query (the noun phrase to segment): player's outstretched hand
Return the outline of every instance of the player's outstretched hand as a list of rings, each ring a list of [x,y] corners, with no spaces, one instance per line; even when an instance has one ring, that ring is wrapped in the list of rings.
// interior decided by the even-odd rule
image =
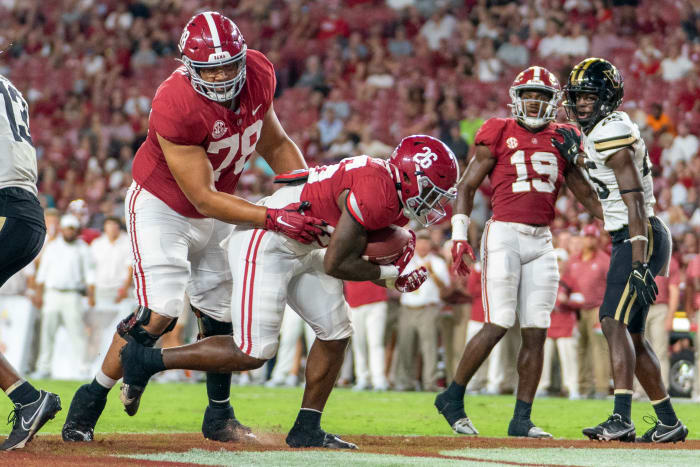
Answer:
[[[401,275],[397,278],[396,278],[394,286],[398,291],[403,293],[412,292],[418,289],[428,278],[428,273],[425,267],[421,267],[421,268],[414,270],[407,274]]]
[[[636,261],[632,265],[633,269],[629,276],[628,281],[630,288],[636,292],[637,298],[643,305],[649,305],[653,304],[658,293],[658,289],[653,276],[647,264]]]
[[[466,240],[454,240],[452,245],[451,252],[453,261],[452,268],[452,272],[465,277],[471,270],[471,266],[476,260],[472,247]],[[471,261],[467,261],[464,256],[466,254]]]
[[[559,128],[555,131],[563,137],[563,142],[551,137],[551,142],[557,149],[561,156],[571,164],[576,166],[576,160],[579,154],[581,146],[581,136],[572,128]]]
[[[321,228],[327,225],[325,221],[314,217],[304,215],[304,211],[310,208],[311,204],[307,201],[290,204],[280,209],[274,209],[268,208],[264,228],[268,230],[279,232],[294,240],[308,245],[324,232]]]
[[[408,230],[411,235],[411,238],[404,248],[403,252],[399,258],[393,263],[398,269],[399,274],[401,274],[414,255],[416,243],[416,235],[412,230]]]

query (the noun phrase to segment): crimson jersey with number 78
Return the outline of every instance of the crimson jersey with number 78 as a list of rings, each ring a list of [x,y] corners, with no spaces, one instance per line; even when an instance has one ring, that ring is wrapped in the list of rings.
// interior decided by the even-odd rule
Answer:
[[[169,169],[155,133],[174,144],[203,146],[214,170],[215,187],[219,192],[233,193],[245,164],[254,151],[262,130],[264,116],[272,104],[276,83],[273,66],[262,53],[249,49],[246,58],[246,81],[238,98],[240,102],[237,110],[233,111],[195,91],[184,66],[177,69],[160,85],[153,99],[149,122],[148,136],[137,152],[132,169],[134,180],[181,215],[193,218],[204,218],[188,200],[177,184]]]
[[[555,129],[574,126],[551,122],[538,132],[532,132],[518,124],[516,120],[511,118],[493,118],[486,121],[476,134],[475,144],[487,146],[497,162],[489,175],[493,191],[492,202],[493,218],[499,221],[541,225],[549,225],[553,220],[555,212],[555,202],[563,181],[566,163],[551,142],[551,138],[562,139]]]

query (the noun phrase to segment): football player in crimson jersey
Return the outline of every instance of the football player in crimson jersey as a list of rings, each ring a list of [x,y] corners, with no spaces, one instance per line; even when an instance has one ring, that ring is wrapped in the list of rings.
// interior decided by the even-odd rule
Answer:
[[[435,405],[456,433],[479,434],[465,413],[464,404],[465,387],[493,348],[514,324],[517,317],[521,327],[522,344],[518,358],[519,382],[514,416],[508,428],[508,435],[539,438],[552,436],[533,424],[530,418],[531,407],[542,370],[544,344],[557,294],[559,275],[549,227],[554,217],[556,199],[564,178],[581,203],[597,217],[602,217],[602,212],[590,186],[578,170],[567,164],[552,142],[552,137],[559,137],[558,129],[572,126],[555,123],[561,91],[557,78],[545,68],[533,66],[518,74],[510,90],[513,118],[493,118],[486,121],[475,136],[476,152],[459,187],[459,195],[452,218],[453,266],[461,274],[466,274],[475,257],[466,237],[475,193],[485,177],[489,176],[494,192],[492,198],[493,217],[486,223],[481,243],[482,283],[485,325],[467,345],[450,386],[436,398]]]
[[[185,27],[179,43],[182,64],[160,85],[153,99],[147,138],[137,152],[133,165],[133,182],[125,200],[127,224],[132,246],[135,290],[139,301],[139,308],[121,323],[95,380],[78,389],[72,401],[62,434],[65,441],[92,441],[96,423],[105,405],[108,392],[122,375],[119,353],[127,336],[144,345],[153,346],[160,336],[172,329],[185,304],[184,297],[186,291],[204,336],[232,333],[230,318],[231,276],[226,254],[219,243],[230,234],[234,224],[246,224],[283,234],[296,241],[309,243],[320,231],[321,221],[304,215],[297,205],[271,208],[254,204],[233,195],[242,169],[256,150],[278,174],[307,167],[300,152],[283,130],[276,116],[272,102],[276,83],[273,66],[262,53],[248,49],[241,33],[231,20],[215,12],[203,12],[192,17]],[[208,405],[202,427],[204,437],[220,441],[234,441],[250,435],[250,430],[237,421],[229,401],[231,373],[207,373]],[[125,394],[128,415],[134,415],[138,409],[139,397]]]
[[[308,355],[304,397],[297,419],[286,440],[290,447],[355,448],[355,445],[323,431],[320,425],[321,414],[340,370],[348,340],[352,332],[343,290],[343,280],[370,281],[405,292],[416,290],[428,277],[424,267],[404,275],[403,270],[413,254],[415,236],[394,264],[379,266],[361,258],[367,242],[367,233],[394,224],[404,225],[410,218],[425,226],[435,223],[445,216],[445,205],[456,197],[457,162],[449,148],[440,141],[426,135],[415,135],[403,139],[389,161],[363,156],[348,158],[335,165],[317,167],[282,178],[292,182],[296,176],[303,180],[284,187],[263,202],[268,206],[283,206],[291,202],[311,202],[310,213],[327,221],[329,235],[316,244],[306,245],[275,233],[256,228],[236,228],[228,241],[228,253],[234,280],[232,300],[233,339],[229,336],[210,337],[191,345],[162,350],[149,348],[131,340],[123,349],[124,385],[130,391],[143,391],[150,376],[160,371],[177,368],[207,371],[237,371],[258,368],[275,355],[285,303],[289,304],[315,331],[317,337]]]

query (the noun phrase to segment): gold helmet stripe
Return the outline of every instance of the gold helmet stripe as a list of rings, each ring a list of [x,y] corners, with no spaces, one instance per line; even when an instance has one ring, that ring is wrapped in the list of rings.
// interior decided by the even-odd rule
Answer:
[[[573,79],[573,84],[580,84],[586,71],[592,64],[597,62],[602,59],[596,58],[588,58],[576,66],[572,73]]]

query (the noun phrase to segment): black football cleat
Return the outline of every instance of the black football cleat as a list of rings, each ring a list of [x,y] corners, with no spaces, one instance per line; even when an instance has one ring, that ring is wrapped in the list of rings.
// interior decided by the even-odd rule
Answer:
[[[137,413],[139,406],[141,397],[150,378],[154,373],[149,372],[145,367],[144,360],[144,351],[146,347],[142,346],[132,339],[127,339],[127,343],[120,351],[120,357],[123,369],[123,383],[120,388],[120,398],[128,415],[133,416]]]
[[[313,448],[344,449],[358,449],[355,444],[342,440],[339,436],[327,433],[319,427],[319,428],[309,430],[302,428],[300,424],[295,424],[286,438],[287,445],[294,448]]]
[[[257,443],[257,438],[252,432],[250,428],[240,423],[236,418],[232,407],[228,407],[223,409],[216,409],[208,406],[205,411],[202,427],[202,431],[204,438],[221,442],[232,442]]]
[[[41,390],[39,398],[35,401],[26,405],[14,404],[14,408],[8,418],[8,423],[12,423],[12,429],[9,435],[2,445],[0,445],[0,450],[10,450],[23,448],[43,426],[47,422],[55,417],[56,413],[61,410],[61,403],[59,395]]]
[[[463,400],[458,400],[450,399],[445,392],[437,394],[434,404],[439,413],[445,418],[455,433],[469,435],[478,435],[479,433],[466,414]]]
[[[536,426],[530,419],[512,418],[509,424],[508,436],[517,437],[537,438],[542,439],[551,439],[553,436],[549,433]]]
[[[582,429],[583,434],[592,440],[610,441],[635,442],[636,432],[633,422],[625,422],[619,414],[612,414],[607,420],[594,427]]]
[[[107,399],[96,396],[89,389],[90,384],[84,384],[76,392],[71,403],[67,417],[62,429],[62,437],[65,442],[89,442],[94,440],[94,429],[99,418],[106,404]]]
[[[684,442],[688,434],[688,429],[679,419],[674,426],[665,425],[652,416],[645,416],[644,421],[653,425],[644,435],[636,440],[638,443],[669,443]]]

